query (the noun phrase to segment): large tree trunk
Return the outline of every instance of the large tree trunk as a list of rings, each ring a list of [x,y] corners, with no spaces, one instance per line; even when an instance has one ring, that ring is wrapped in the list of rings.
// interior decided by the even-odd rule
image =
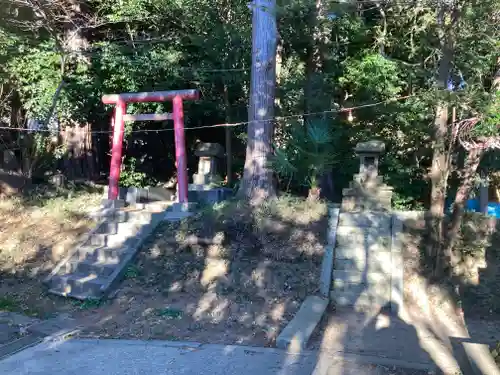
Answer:
[[[233,45],[230,25],[233,23],[233,12],[231,6],[231,2],[227,0],[222,0],[215,3],[218,11],[218,15],[224,31],[224,38],[226,42],[226,51],[230,51]],[[233,174],[232,137],[232,128],[226,125],[225,130],[226,177],[226,181],[227,185],[231,186],[233,181]],[[223,93],[224,113],[225,117],[224,120],[227,124],[231,122],[231,108],[229,94],[229,85],[232,81],[227,79],[226,74],[220,75],[221,91]],[[226,52],[225,56],[220,62],[223,67],[228,66],[232,63],[229,58],[229,52]]]
[[[240,195],[249,198],[253,204],[259,204],[265,199],[275,195],[272,173],[268,165],[269,159],[272,153],[273,122],[276,72],[275,68],[276,62],[276,40],[277,34],[275,0],[254,0],[253,4],[252,61],[250,100],[248,134],[245,165],[243,178],[240,187]]]
[[[73,64],[82,64],[90,66],[90,57],[84,53],[89,47],[89,42],[84,32],[85,28],[82,28],[87,22],[86,16],[89,12],[87,4],[79,0],[70,0],[67,12],[68,18],[64,25],[64,32],[62,37],[64,48],[74,52],[70,57],[69,62]],[[69,178],[77,178],[94,179],[94,174],[96,161],[92,139],[87,132],[91,131],[92,125],[87,123],[71,124],[75,126],[74,133],[78,134],[77,143],[66,142],[66,146],[71,152],[65,156],[65,172]],[[130,32],[129,24],[126,31]]]
[[[461,178],[461,183],[455,197],[450,227],[447,236],[447,242],[444,254],[445,253],[449,257],[451,262],[450,265],[452,267],[456,265],[457,258],[453,251],[454,246],[456,242],[464,214],[466,202],[474,186],[474,181],[478,166],[484,153],[484,148],[475,148],[469,151],[465,161]]]
[[[232,128],[226,125],[225,130],[225,141],[226,163],[226,182],[228,186],[232,186]],[[225,111],[225,122],[229,124],[231,120],[230,111],[230,105],[228,89],[228,86],[224,78],[223,87],[223,92]]]
[[[427,227],[430,238],[429,256],[436,258],[435,268],[435,272],[439,272],[440,266],[441,250],[444,245],[444,226],[443,219],[447,185],[450,169],[450,154],[453,147],[447,147],[449,141],[448,132],[448,124],[449,110],[447,102],[443,99],[439,99],[436,109],[436,113],[433,128],[433,155],[430,173],[431,185],[430,214],[427,221]],[[444,26],[445,12],[443,9],[439,15],[439,23],[441,24],[440,35],[441,51],[442,57],[439,65],[437,81],[438,89],[442,90],[446,90],[454,52],[452,29],[453,26]]]
[[[328,96],[316,95],[317,91],[321,91],[321,85],[322,79],[320,75],[325,62],[326,45],[329,39],[330,31],[326,24],[326,6],[324,0],[315,0],[314,7],[310,12],[309,23],[309,27],[311,31],[310,42],[307,50],[306,73],[306,81],[304,91],[304,108],[306,112],[313,112],[320,111],[329,104],[329,100]],[[322,97],[328,100],[324,103],[320,102]]]
[[[446,146],[448,119],[448,106],[444,103],[439,103],[436,110],[436,115],[434,125],[434,132],[433,153],[431,169],[430,173],[431,185],[430,213],[427,224],[430,237],[430,244],[429,255],[436,258],[436,267],[438,267],[439,259],[441,255],[441,250],[444,240],[443,218],[444,214],[448,175],[449,175],[449,165]]]

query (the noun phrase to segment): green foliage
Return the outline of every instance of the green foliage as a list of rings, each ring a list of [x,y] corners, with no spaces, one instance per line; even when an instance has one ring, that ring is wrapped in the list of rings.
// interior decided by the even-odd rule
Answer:
[[[120,179],[119,184],[124,187],[144,187],[153,185],[154,181],[146,173],[137,171],[137,158],[127,158],[120,175]]]
[[[473,132],[473,136],[496,136],[498,133],[498,129],[500,122],[500,89],[491,95],[491,99],[487,104],[483,111],[483,115],[479,123],[474,127]]]
[[[14,298],[10,296],[7,295],[5,296],[0,297],[0,311],[17,311],[20,309],[19,302]]]
[[[157,315],[166,319],[172,320],[175,319],[182,319],[184,313],[182,310],[173,308],[165,308],[163,309],[158,309],[157,311]]]
[[[302,125],[300,122],[291,123],[289,129],[289,137],[285,145],[281,147],[275,144],[275,156],[271,164],[277,174],[287,179],[293,179],[303,185],[313,188],[318,187],[317,177],[330,168],[338,162],[337,155],[334,151],[333,147],[333,136],[330,122],[325,120],[314,120]]]
[[[491,353],[498,367],[500,367],[500,341],[498,342],[497,342],[493,349],[492,348]]]
[[[51,106],[54,94],[61,80],[60,68],[61,56],[54,49],[54,43],[44,43],[36,47],[26,49],[22,54],[12,60],[9,65],[10,71],[19,87],[19,92],[24,103],[24,107],[32,117],[42,120],[46,118],[48,111]],[[72,106],[68,107],[69,102],[63,100],[64,104],[60,108],[67,110],[66,114],[69,115],[73,109]]]
[[[125,273],[125,278],[129,279],[133,279],[138,277],[140,275],[140,271],[138,267],[132,264],[128,266]]]
[[[106,301],[102,300],[92,299],[87,299],[89,300],[79,301],[73,301],[73,305],[79,309],[82,310],[88,310],[95,309],[101,307],[104,303]]]
[[[13,295],[5,295],[0,297],[0,311],[5,311],[16,312],[21,313],[28,316],[37,317],[41,317],[41,312],[35,308],[27,307],[23,301],[17,296]]]
[[[495,247],[494,242],[496,241],[494,233],[492,236],[489,230],[489,217],[481,213],[471,212],[466,212],[464,220],[461,224],[459,234],[455,248],[456,253],[460,256],[461,259],[466,259],[469,257],[476,259],[484,259],[485,254],[491,246]]]
[[[404,89],[405,83],[401,76],[402,73],[396,63],[389,60],[378,54],[368,54],[361,57],[353,57],[344,61],[345,73],[338,81],[345,86],[350,93],[355,93],[363,98],[376,98],[385,99],[397,97]]]
[[[431,126],[436,102],[438,98],[457,108],[458,118],[481,117],[475,132],[476,136],[495,136],[498,132],[499,98],[490,92],[491,78],[499,48],[497,9],[500,0],[486,0],[473,4],[458,2],[462,10],[456,27],[452,79],[463,76],[468,85],[452,93],[436,89],[435,79],[441,57],[436,2],[427,0],[410,7],[399,2],[385,2],[378,7],[365,4],[328,3],[319,19],[314,19],[317,5],[309,0],[278,1],[278,24],[280,39],[280,65],[277,89],[276,111],[281,117],[303,113],[306,105],[319,112],[371,103],[414,94],[411,99],[355,110],[353,123],[345,120],[345,113],[306,117],[307,126],[279,120],[276,125],[273,167],[293,191],[317,184],[316,178],[322,171],[334,169],[335,185],[340,189],[349,182],[358,165],[352,151],[357,142],[375,138],[384,140],[388,149],[380,169],[397,194],[395,205],[401,207],[420,205],[426,200],[428,185],[426,178],[432,153]],[[12,107],[12,92],[20,96],[20,127],[28,117],[44,121],[51,107],[55,92],[63,77],[66,84],[61,92],[54,117],[62,125],[91,123],[94,130],[108,129],[110,108],[102,105],[100,98],[106,93],[194,88],[201,90],[202,101],[185,104],[186,126],[246,121],[250,81],[251,13],[245,0],[223,1],[123,0],[117,8],[113,2],[96,0],[89,3],[84,16],[76,22],[63,22],[66,10],[47,12],[45,19],[35,10],[13,4],[0,11],[0,112],[2,126],[6,124],[16,109]],[[127,156],[121,182],[125,186],[142,186],[152,183],[144,165],[149,159],[160,164],[172,158],[173,140],[159,146],[136,138],[128,136]],[[34,158],[33,169],[36,173],[55,168],[56,159],[64,155],[65,148],[50,148],[48,138],[29,135],[20,144]],[[246,127],[233,127],[233,166],[242,171]],[[128,113],[171,112],[170,103],[129,104]],[[88,44],[82,52],[74,51],[68,32],[74,23]],[[222,141],[223,128],[210,132],[186,131],[188,145],[205,136]],[[127,132],[153,126],[149,123],[127,124]],[[324,37],[318,43],[318,31]],[[157,124],[168,128],[172,124]]]
[[[408,196],[407,193],[404,196],[397,192],[393,192],[392,199],[392,207],[397,210],[405,211],[408,210],[418,210],[420,211],[424,209],[423,204],[417,200],[420,198],[418,196],[414,197]]]

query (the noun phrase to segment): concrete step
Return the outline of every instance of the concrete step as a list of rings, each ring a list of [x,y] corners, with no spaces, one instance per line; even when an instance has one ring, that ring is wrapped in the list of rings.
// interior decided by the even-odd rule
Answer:
[[[164,220],[176,222],[174,221],[180,221],[191,216],[193,214],[190,212],[184,212],[180,211],[182,212],[167,212],[164,216]]]
[[[107,221],[101,224],[97,230],[97,234],[108,234],[106,235],[116,234],[120,231],[127,230],[132,230],[137,227],[141,225],[141,222],[135,220],[131,218],[129,221],[122,222],[116,221]]]
[[[170,207],[172,206],[173,202],[169,201],[157,201],[159,202],[141,203],[137,203],[132,207],[139,209],[145,210],[151,212],[160,212],[164,211]]]
[[[98,233],[107,234],[115,234],[122,228],[127,228],[143,224],[148,222],[147,216],[141,217],[136,214],[127,215],[126,220],[119,218],[112,218],[102,223],[97,230]]]
[[[161,221],[165,220],[166,210],[161,211],[163,206],[158,206],[152,211],[134,207],[128,207],[120,209],[110,216],[106,217],[96,229],[90,233],[80,246],[76,247],[69,256],[59,263],[46,280],[52,293],[84,300],[89,299],[101,299],[118,282],[126,267],[139,250],[141,245]],[[179,220],[190,215],[190,211],[174,210],[167,215],[171,220]]]
[[[367,272],[385,272],[391,275],[392,269],[392,255],[391,251],[370,251],[362,247],[354,247],[350,248],[344,247],[337,247],[335,250],[334,270],[338,270]]]
[[[346,274],[344,279],[334,278],[333,288],[330,296],[337,306],[377,307],[381,307],[388,303],[391,299],[391,288],[390,275],[386,276],[374,273],[369,273],[362,277],[362,280],[359,282],[352,277],[351,281],[347,279],[353,274],[352,272],[348,278]],[[334,274],[339,271],[334,271]]]
[[[376,244],[387,247],[391,245],[391,229],[388,227],[383,230],[375,228],[363,227],[339,226],[336,231],[336,236],[337,244],[341,246],[343,245],[356,244],[367,245]]]
[[[95,261],[91,258],[84,260],[75,260],[68,262],[62,266],[58,274],[65,275],[73,273],[76,273],[84,275],[96,275],[100,277],[109,277],[114,271],[120,262],[120,258],[113,258],[106,261]]]
[[[146,225],[150,224],[155,226],[158,222],[162,220],[165,214],[166,210],[162,211],[154,212],[142,210],[121,213],[113,219],[120,225],[124,225],[128,224],[133,225]]]
[[[375,309],[379,309],[387,305],[388,301],[390,301],[390,292],[385,291],[385,293],[354,287],[348,290],[343,290],[339,291],[335,289],[331,291],[330,297],[336,306],[343,307],[370,308]]]
[[[354,271],[338,270],[334,270],[333,275],[333,284],[335,288],[339,287],[342,288],[344,284],[352,284],[373,285],[382,284],[391,282],[391,275],[384,272],[364,272]]]
[[[117,267],[119,263],[109,262],[95,262],[83,261],[81,262],[73,263],[73,267],[76,273],[84,274],[89,275],[94,274],[100,277],[106,278],[110,277]]]
[[[69,261],[70,262],[84,261],[96,263],[96,262],[107,263],[119,263],[122,258],[124,257],[128,250],[126,247],[120,248],[96,247],[86,246],[87,247],[82,247],[77,250],[74,255]]]
[[[73,297],[78,299],[82,299],[82,297],[88,298],[90,296],[100,297],[103,293],[103,286],[107,285],[107,280],[96,275],[91,275],[75,273],[63,275],[56,275],[51,279],[50,292],[56,294]]]
[[[109,221],[107,221],[103,223],[97,228],[96,234],[115,234],[118,232],[118,228],[120,224],[119,222]]]
[[[364,212],[342,212],[339,217],[339,227],[345,226],[361,228],[366,227],[370,228],[373,230],[379,230],[385,233],[390,232],[391,222],[391,216],[389,213],[379,212],[366,211]]]
[[[154,212],[149,211],[142,209],[131,209],[129,210],[123,210],[117,211],[109,221],[113,222],[122,223],[134,221],[140,223],[147,223],[150,219]]]
[[[134,240],[135,236],[141,231],[141,227],[136,226],[129,228],[120,228],[119,232],[115,234],[107,234],[97,233],[91,236],[88,240],[84,245],[86,246],[115,248],[124,246],[125,242],[129,242]]]

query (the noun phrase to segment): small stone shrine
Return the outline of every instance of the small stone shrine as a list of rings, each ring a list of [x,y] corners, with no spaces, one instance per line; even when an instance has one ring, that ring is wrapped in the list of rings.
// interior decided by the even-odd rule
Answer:
[[[217,170],[218,158],[223,157],[224,151],[221,145],[216,143],[201,143],[196,147],[195,155],[199,157],[198,168],[197,173],[193,174],[193,185],[207,185],[221,180]]]
[[[390,305],[393,310],[397,309],[401,299],[402,292],[402,261],[401,250],[399,246],[394,246],[394,238],[393,217],[391,209],[392,188],[383,183],[382,177],[378,175],[379,158],[386,148],[382,141],[370,141],[357,144],[355,150],[360,160],[360,170],[354,177],[349,188],[343,190],[343,197],[336,235],[336,241],[334,253],[333,285],[331,293],[332,300],[339,306],[350,306],[363,311],[375,309]]]

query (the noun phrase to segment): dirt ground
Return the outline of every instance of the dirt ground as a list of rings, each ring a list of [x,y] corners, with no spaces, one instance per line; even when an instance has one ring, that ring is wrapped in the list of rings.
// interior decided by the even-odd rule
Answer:
[[[271,346],[280,330],[291,320],[306,296],[317,292],[323,246],[326,240],[326,206],[322,203],[309,203],[302,200],[284,198],[255,212],[234,202],[215,210],[207,211],[175,227],[164,225],[140,253],[134,265],[130,267],[115,299],[104,305],[82,313],[94,322],[82,335],[94,337],[184,340],[203,342]],[[190,235],[212,240],[223,239],[222,244],[186,245],[183,241]],[[177,243],[171,243],[177,235]]]
[[[405,224],[406,234],[404,248],[404,271],[405,299],[410,303],[419,303],[413,297],[412,289],[414,285],[420,285],[424,284],[430,303],[443,309],[456,309],[461,310],[467,319],[500,321],[500,292],[498,275],[500,271],[500,226],[496,220],[477,214],[469,214],[465,217],[455,250],[459,260],[450,274],[437,278],[432,275],[432,270],[425,253],[426,249],[423,239],[425,224],[424,220],[408,220]]]
[[[0,200],[0,311],[13,311],[42,318],[49,317],[58,312],[74,310],[76,303],[60,298],[46,296],[46,290],[42,283],[43,278],[66,253],[81,234],[85,233],[94,223],[85,215],[90,209],[96,206],[101,198],[101,193],[87,190],[50,191],[46,190],[36,190],[28,197],[14,197]]]
[[[425,263],[423,255],[425,248],[422,242],[422,236],[425,225],[424,220],[407,221],[405,227],[406,234],[403,251],[405,263],[404,280],[405,289],[404,293],[405,303],[416,311],[423,310],[429,306],[434,310],[446,314],[448,318],[456,322],[464,321],[471,339],[494,346],[496,342],[500,342],[500,292],[498,274],[500,267],[499,238],[500,228],[495,221],[478,214],[468,214],[465,219],[455,251],[460,255],[460,262],[455,267],[453,277],[444,277],[437,280],[431,276],[429,265]],[[425,290],[425,301],[421,296]]]
[[[317,292],[324,244],[326,240],[327,208],[325,204],[284,197],[256,209],[237,202],[229,202],[210,208],[203,209],[195,216],[179,223],[162,225],[143,247],[136,260],[129,268],[113,299],[101,303],[76,301],[48,295],[40,280],[65,253],[74,241],[93,224],[82,214],[98,201],[100,194],[85,193],[72,196],[68,194],[47,199],[9,200],[0,202],[0,310],[15,311],[45,319],[59,313],[67,313],[87,326],[81,335],[89,337],[182,340],[202,342],[272,346],[279,332],[294,316],[306,296]],[[455,303],[456,297],[450,283],[432,281],[422,261],[422,238],[423,221],[407,222],[405,246],[405,300],[419,305],[417,296],[424,290],[432,305],[438,306],[456,319],[460,319]],[[499,339],[500,323],[493,311],[470,314],[469,303],[464,310],[471,336],[481,341],[493,343]],[[474,265],[461,274],[463,287],[459,294],[486,280],[480,262],[470,263],[471,247],[493,249],[497,240],[490,236],[489,243],[476,243],[477,233],[471,238],[460,243],[468,250],[463,262]],[[491,297],[494,277],[483,294]],[[310,347],[319,347],[320,336],[316,335]],[[494,306],[495,300],[490,299],[481,305]],[[326,330],[328,316],[321,327]]]
[[[70,315],[88,327],[82,335],[100,337],[183,340],[219,343],[240,343],[265,346],[272,345],[278,333],[294,315],[307,295],[317,293],[324,244],[326,240],[327,210],[325,203],[313,203],[300,199],[284,197],[264,205],[257,210],[237,202],[230,202],[211,208],[203,209],[196,216],[177,224],[165,224],[155,232],[128,270],[113,299],[100,303],[86,301],[82,302],[49,295],[42,283],[43,278],[79,237],[93,225],[83,214],[99,200],[100,194],[78,194],[74,196],[44,196],[27,200],[10,199],[0,202],[0,244],[0,311],[13,311],[44,319],[63,313]],[[202,244],[197,245],[187,241],[193,237],[201,239]]]

